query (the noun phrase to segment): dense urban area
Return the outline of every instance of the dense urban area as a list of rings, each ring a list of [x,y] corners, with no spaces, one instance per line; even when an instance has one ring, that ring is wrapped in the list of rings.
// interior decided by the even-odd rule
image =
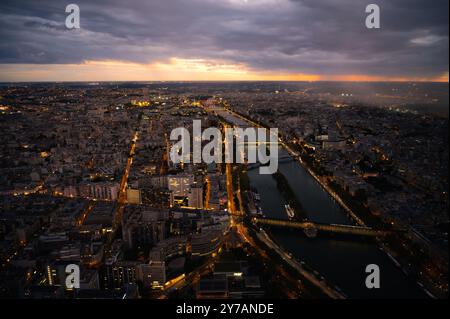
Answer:
[[[105,298],[109,299],[160,298],[358,298],[391,297],[448,298],[449,159],[448,114],[448,84],[391,83],[374,85],[370,88],[329,83],[246,83],[120,83],[12,84],[0,86],[0,298]],[[170,159],[171,131],[179,126],[192,130],[193,120],[201,120],[203,128],[216,127],[222,130],[229,126],[279,128],[280,170],[272,176],[259,176],[256,165],[227,163],[207,164],[173,163]],[[382,276],[384,264],[389,278],[382,282],[402,289],[366,293],[364,268],[357,264],[358,260],[380,264]],[[66,286],[66,265],[80,265],[80,288],[73,289]],[[301,194],[315,188],[319,196],[325,196],[337,215],[329,217],[319,209],[322,202]],[[300,183],[287,170],[304,171],[305,183]],[[322,245],[336,254],[336,258],[322,249]],[[279,201],[281,209],[270,206]],[[340,260],[347,263],[338,268]]]

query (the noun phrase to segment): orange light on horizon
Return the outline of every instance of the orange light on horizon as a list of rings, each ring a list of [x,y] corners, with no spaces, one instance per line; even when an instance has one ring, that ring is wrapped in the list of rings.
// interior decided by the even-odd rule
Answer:
[[[305,81],[309,82],[320,81],[378,82],[449,82],[449,72],[435,77],[378,76],[359,74],[327,75],[299,73],[288,73],[269,71],[260,71],[252,69],[246,65],[217,60],[193,59],[186,59],[174,57],[164,61],[159,61],[148,64],[114,60],[87,60],[79,64],[0,64],[0,82],[30,82],[51,81],[61,82],[112,81]]]

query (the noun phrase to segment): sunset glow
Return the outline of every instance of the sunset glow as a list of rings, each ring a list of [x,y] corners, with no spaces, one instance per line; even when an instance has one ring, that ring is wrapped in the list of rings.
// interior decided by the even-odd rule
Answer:
[[[418,77],[384,77],[359,74],[337,75],[326,75],[314,74],[265,72],[254,70],[243,64],[235,64],[224,61],[213,61],[201,59],[184,59],[174,57],[167,61],[144,64],[114,60],[105,60],[101,61],[89,60],[79,64],[0,64],[0,81],[24,82],[47,81],[67,82],[88,81],[349,81],[360,82],[396,81],[400,82],[413,81],[448,82],[448,73],[436,78]]]

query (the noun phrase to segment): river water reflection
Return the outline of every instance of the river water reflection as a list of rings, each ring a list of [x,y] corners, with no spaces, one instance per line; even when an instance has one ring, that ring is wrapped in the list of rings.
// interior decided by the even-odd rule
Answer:
[[[426,298],[427,296],[413,280],[409,279],[375,243],[362,240],[354,240],[331,238],[306,238],[299,230],[272,229],[270,233],[275,241],[299,260],[303,260],[322,275],[330,282],[341,288],[343,292],[351,298]],[[296,196],[301,203],[309,219],[316,222],[346,224],[351,224],[352,222],[338,204],[296,160],[286,163],[280,163],[279,168],[288,181]],[[256,188],[261,197],[261,204],[264,214],[269,218],[288,219],[284,208],[285,202],[277,187],[275,179],[270,175],[260,175],[259,170],[255,169],[248,172],[252,187]],[[370,290],[366,288],[365,283],[366,276],[365,269],[368,264],[376,264],[380,267],[381,275],[381,289]],[[287,154],[284,150],[280,150],[280,157]]]

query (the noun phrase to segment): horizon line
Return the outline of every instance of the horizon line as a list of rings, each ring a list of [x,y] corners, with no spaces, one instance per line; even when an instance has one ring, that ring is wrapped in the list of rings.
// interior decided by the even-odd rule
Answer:
[[[378,80],[364,80],[360,81],[350,80],[103,80],[99,81],[95,80],[71,81],[61,81],[43,80],[41,81],[0,81],[0,84],[19,84],[34,83],[32,84],[41,83],[59,83],[63,84],[68,83],[144,83],[148,84],[157,83],[221,83],[225,82],[232,83],[253,83],[257,82],[266,83],[338,83],[346,82],[344,83],[424,83],[441,84],[450,83],[449,80],[444,81],[420,80],[386,80],[382,81]]]

